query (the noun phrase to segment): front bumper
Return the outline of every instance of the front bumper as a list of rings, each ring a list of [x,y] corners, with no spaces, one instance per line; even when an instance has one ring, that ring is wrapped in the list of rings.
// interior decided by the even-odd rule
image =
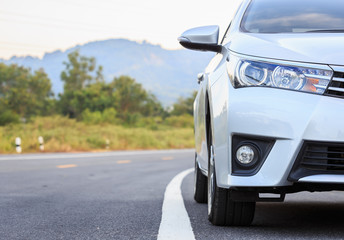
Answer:
[[[251,87],[235,89],[229,84],[227,89],[221,88],[221,84],[213,84],[212,89],[214,94],[218,94],[222,91],[228,91],[228,99],[224,101],[224,105],[215,107],[213,111],[215,143],[216,164],[216,172],[219,186],[224,188],[239,187],[275,187],[290,186],[294,183],[288,178],[302,146],[304,141],[331,142],[344,142],[344,126],[343,122],[344,116],[344,100],[342,99],[318,95],[278,89],[259,87]],[[233,176],[231,160],[232,152],[232,135],[247,135],[275,139],[274,145],[258,172],[252,176]],[[298,180],[303,182],[334,183],[344,183],[344,177],[338,175],[329,177],[327,176],[317,177],[308,176]],[[227,122],[226,128],[221,125],[223,121]]]

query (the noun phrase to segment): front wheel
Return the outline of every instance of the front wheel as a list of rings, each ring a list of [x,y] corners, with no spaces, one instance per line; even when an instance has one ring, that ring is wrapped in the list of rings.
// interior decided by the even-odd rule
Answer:
[[[255,211],[256,202],[235,202],[230,199],[230,191],[226,189],[217,186],[215,170],[215,162],[213,146],[211,144],[208,165],[208,218],[211,223],[218,226],[247,226],[251,224],[253,220]]]

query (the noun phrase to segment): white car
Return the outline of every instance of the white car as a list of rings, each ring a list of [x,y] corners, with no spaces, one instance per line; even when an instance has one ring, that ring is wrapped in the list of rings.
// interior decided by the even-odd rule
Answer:
[[[196,145],[194,198],[199,203],[208,203],[208,219],[215,225],[250,225],[254,217],[256,202],[267,201],[284,201],[285,194],[303,191],[321,191],[344,190],[344,0],[244,0],[220,43],[218,43],[219,26],[210,26],[191,29],[183,33],[178,39],[183,46],[189,49],[217,52],[204,72],[197,77],[200,85],[194,104],[195,141]]]

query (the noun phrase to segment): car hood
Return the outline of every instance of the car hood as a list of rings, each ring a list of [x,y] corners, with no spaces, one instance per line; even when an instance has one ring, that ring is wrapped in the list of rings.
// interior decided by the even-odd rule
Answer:
[[[303,33],[281,34],[266,34],[246,33],[238,32],[233,35],[228,45],[229,49],[234,52],[252,56],[276,59],[283,60],[304,62],[337,65],[344,65],[344,33]]]

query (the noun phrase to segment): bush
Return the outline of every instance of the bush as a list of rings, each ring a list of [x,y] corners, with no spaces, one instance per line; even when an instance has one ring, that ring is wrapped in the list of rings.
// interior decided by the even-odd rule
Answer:
[[[101,112],[98,111],[92,112],[88,109],[86,109],[86,110],[82,112],[82,118],[83,122],[90,124],[98,124],[102,122],[102,116]]]
[[[108,108],[104,110],[102,114],[102,121],[108,123],[115,123],[117,122],[116,115],[117,117],[117,113],[115,109],[113,108]]]
[[[143,116],[139,113],[126,113],[124,117],[124,125],[131,126],[137,126],[137,124],[141,121],[142,117]]]
[[[6,110],[0,114],[0,126],[3,126],[10,123],[19,123],[20,120],[19,115],[9,110]]]
[[[116,115],[117,113],[115,109],[113,108],[108,108],[103,111],[104,112],[96,111],[92,112],[88,109],[84,110],[81,115],[82,119],[82,121],[88,124],[110,123],[117,123]]]
[[[140,127],[149,129],[154,130],[158,130],[161,125],[163,122],[162,118],[160,117],[146,117],[144,118],[140,118],[138,122],[134,125],[137,127]]]
[[[164,124],[172,127],[185,128],[189,127],[192,128],[193,128],[194,125],[193,116],[185,114],[184,115],[178,116],[172,116],[165,119]]]

